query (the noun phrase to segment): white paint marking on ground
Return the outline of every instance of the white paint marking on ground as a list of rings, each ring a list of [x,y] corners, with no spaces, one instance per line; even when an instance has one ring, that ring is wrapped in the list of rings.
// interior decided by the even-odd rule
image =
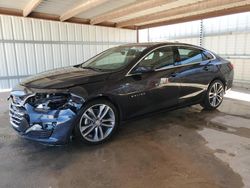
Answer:
[[[209,121],[213,122],[211,123],[217,123],[227,126],[238,128],[249,128],[250,130],[250,119],[248,119],[240,117],[228,115],[224,115],[226,116],[219,116],[215,117]]]
[[[213,150],[223,150],[226,152],[224,153],[215,153],[215,156],[227,163],[228,163],[231,168],[242,177],[244,185],[246,185],[243,187],[250,187],[250,139],[248,138],[238,136],[233,134],[221,132],[219,131],[207,128],[205,128],[202,130],[197,132],[203,137],[204,137],[207,142],[207,146]]]
[[[6,92],[10,92],[12,90],[10,89],[0,89],[0,93]]]
[[[225,97],[225,98],[229,98],[239,100],[250,102],[250,94],[237,91],[234,91],[230,90],[226,92]]]

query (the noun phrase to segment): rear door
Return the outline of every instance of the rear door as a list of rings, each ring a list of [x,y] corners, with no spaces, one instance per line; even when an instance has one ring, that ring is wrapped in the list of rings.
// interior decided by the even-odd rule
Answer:
[[[202,49],[197,48],[188,46],[176,46],[174,50],[177,55],[176,66],[180,67],[179,68],[177,72],[179,79],[180,77],[181,83],[179,101],[181,103],[193,102],[198,101],[202,98],[203,94],[212,78],[213,73],[214,69],[213,65],[210,62],[215,58],[209,52],[205,51]]]

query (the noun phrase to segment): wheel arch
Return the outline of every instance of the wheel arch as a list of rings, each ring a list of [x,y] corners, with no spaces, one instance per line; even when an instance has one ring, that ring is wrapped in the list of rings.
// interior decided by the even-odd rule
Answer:
[[[111,96],[107,95],[96,95],[98,96],[94,96],[86,100],[85,103],[87,103],[97,100],[105,100],[113,104],[117,110],[118,112],[118,116],[119,120],[122,120],[123,116],[122,115],[122,111],[119,105],[115,99]]]
[[[206,96],[206,92],[207,92],[211,84],[216,80],[218,80],[222,82],[224,86],[224,90],[226,86],[226,82],[225,79],[221,78],[223,77],[218,76],[216,77],[215,77],[208,83],[207,88],[206,88],[204,93],[202,97],[201,98],[203,101],[205,96]]]
[[[111,96],[105,95],[97,95],[99,96],[94,96],[85,100],[84,104],[82,106],[80,111],[79,112],[81,112],[86,104],[96,100],[102,100],[102,99],[107,101],[113,104],[117,110],[118,114],[118,118],[119,122],[118,123],[119,125],[122,117],[121,109],[118,104]],[[74,122],[75,125],[73,126],[71,132],[71,136],[72,134],[74,138],[76,134],[76,129],[77,123],[80,119],[80,117],[79,113],[78,113],[77,117]],[[69,137],[70,139],[70,134]]]
[[[212,79],[210,83],[209,83],[205,93],[203,96],[202,102],[200,104],[204,109],[211,110],[215,109],[222,103],[223,97],[222,99],[218,105],[213,107],[211,107],[211,103],[210,105],[208,100],[210,99],[207,99],[208,95],[209,89],[216,80],[220,81],[223,85],[225,90],[226,84],[225,78],[224,80],[222,77],[214,77],[216,78]]]
[[[218,80],[222,82],[224,86],[224,90],[226,86],[226,81],[223,77],[219,76],[218,76],[216,77],[210,81],[210,82],[207,88],[208,89],[211,84],[216,80]]]

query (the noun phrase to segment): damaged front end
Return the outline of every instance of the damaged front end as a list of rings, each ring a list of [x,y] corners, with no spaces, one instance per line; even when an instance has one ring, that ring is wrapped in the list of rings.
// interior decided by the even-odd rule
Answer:
[[[26,138],[37,141],[49,144],[62,144],[67,143],[69,139],[73,129],[77,114],[82,106],[84,102],[83,98],[68,91],[60,90],[46,90],[46,92],[42,90],[28,90],[26,88],[21,90],[12,90],[10,97],[10,121],[14,129],[21,135]]]

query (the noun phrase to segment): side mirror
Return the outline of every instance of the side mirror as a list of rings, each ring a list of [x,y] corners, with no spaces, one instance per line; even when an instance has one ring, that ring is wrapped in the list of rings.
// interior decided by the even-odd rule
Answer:
[[[154,70],[152,67],[140,66],[136,67],[132,72],[132,73],[137,74],[144,73],[153,72]]]

